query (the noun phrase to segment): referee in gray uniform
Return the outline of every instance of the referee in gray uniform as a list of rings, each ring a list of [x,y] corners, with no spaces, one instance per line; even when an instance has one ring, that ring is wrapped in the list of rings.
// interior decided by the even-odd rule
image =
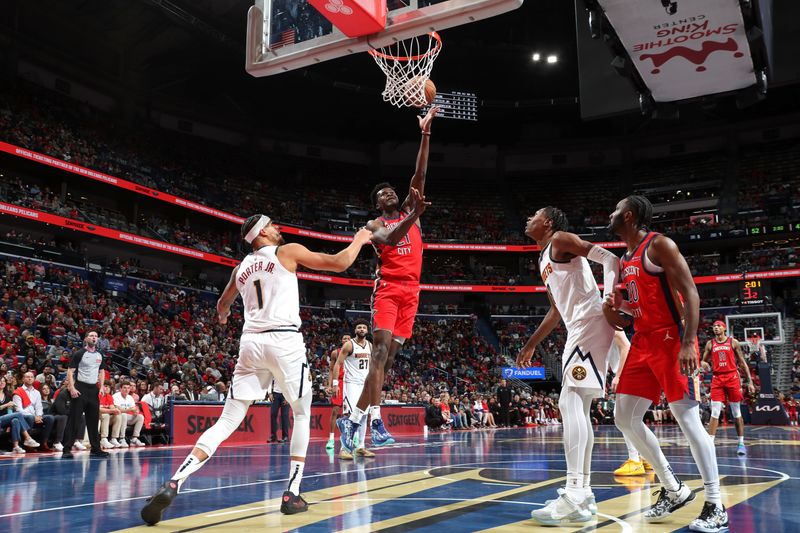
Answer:
[[[99,391],[103,384],[104,374],[100,372],[105,369],[102,353],[96,349],[98,334],[94,331],[90,331],[86,335],[84,349],[75,351],[70,360],[66,379],[69,393],[72,397],[67,425],[62,442],[64,450],[61,458],[72,458],[71,446],[81,435],[77,435],[80,425],[80,417],[84,415],[91,445],[91,456],[107,457],[111,454],[101,449],[98,426],[99,422]]]

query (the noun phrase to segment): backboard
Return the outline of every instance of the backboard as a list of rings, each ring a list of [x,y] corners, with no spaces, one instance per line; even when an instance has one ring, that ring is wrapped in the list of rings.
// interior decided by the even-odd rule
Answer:
[[[768,345],[779,345],[785,342],[781,313],[761,313],[730,315],[725,316],[728,334],[732,336],[741,342],[749,342],[754,335],[758,337],[761,344]]]
[[[305,0],[256,0],[248,13],[246,51],[246,70],[252,75],[258,77],[267,76],[300,68],[350,54],[364,52],[433,31],[437,31],[495,16],[520,7],[524,0],[387,0],[388,14],[386,29],[376,34],[355,38],[349,38],[336,28]]]

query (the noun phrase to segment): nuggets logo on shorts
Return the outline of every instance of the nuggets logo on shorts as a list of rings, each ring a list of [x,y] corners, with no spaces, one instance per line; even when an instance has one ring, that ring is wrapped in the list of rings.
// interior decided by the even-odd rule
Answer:
[[[575,366],[572,370],[572,377],[576,380],[581,381],[586,378],[587,374],[587,373],[586,369],[582,366]]]

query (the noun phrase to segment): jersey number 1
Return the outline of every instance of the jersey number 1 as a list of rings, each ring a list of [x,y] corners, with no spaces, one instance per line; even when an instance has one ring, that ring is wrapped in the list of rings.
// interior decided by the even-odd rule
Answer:
[[[257,298],[258,304],[258,309],[262,309],[263,307],[263,297],[261,285],[260,280],[254,280],[253,283],[255,287],[256,291]]]

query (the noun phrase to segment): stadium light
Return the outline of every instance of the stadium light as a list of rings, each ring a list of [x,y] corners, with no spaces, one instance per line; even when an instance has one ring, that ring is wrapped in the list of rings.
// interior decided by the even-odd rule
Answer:
[[[541,57],[539,53],[535,53],[532,55],[532,59],[535,63],[536,62],[540,61]]]
[[[547,57],[547,63],[549,64],[553,64],[557,63],[558,59],[559,58],[555,55],[550,55],[548,56]]]

